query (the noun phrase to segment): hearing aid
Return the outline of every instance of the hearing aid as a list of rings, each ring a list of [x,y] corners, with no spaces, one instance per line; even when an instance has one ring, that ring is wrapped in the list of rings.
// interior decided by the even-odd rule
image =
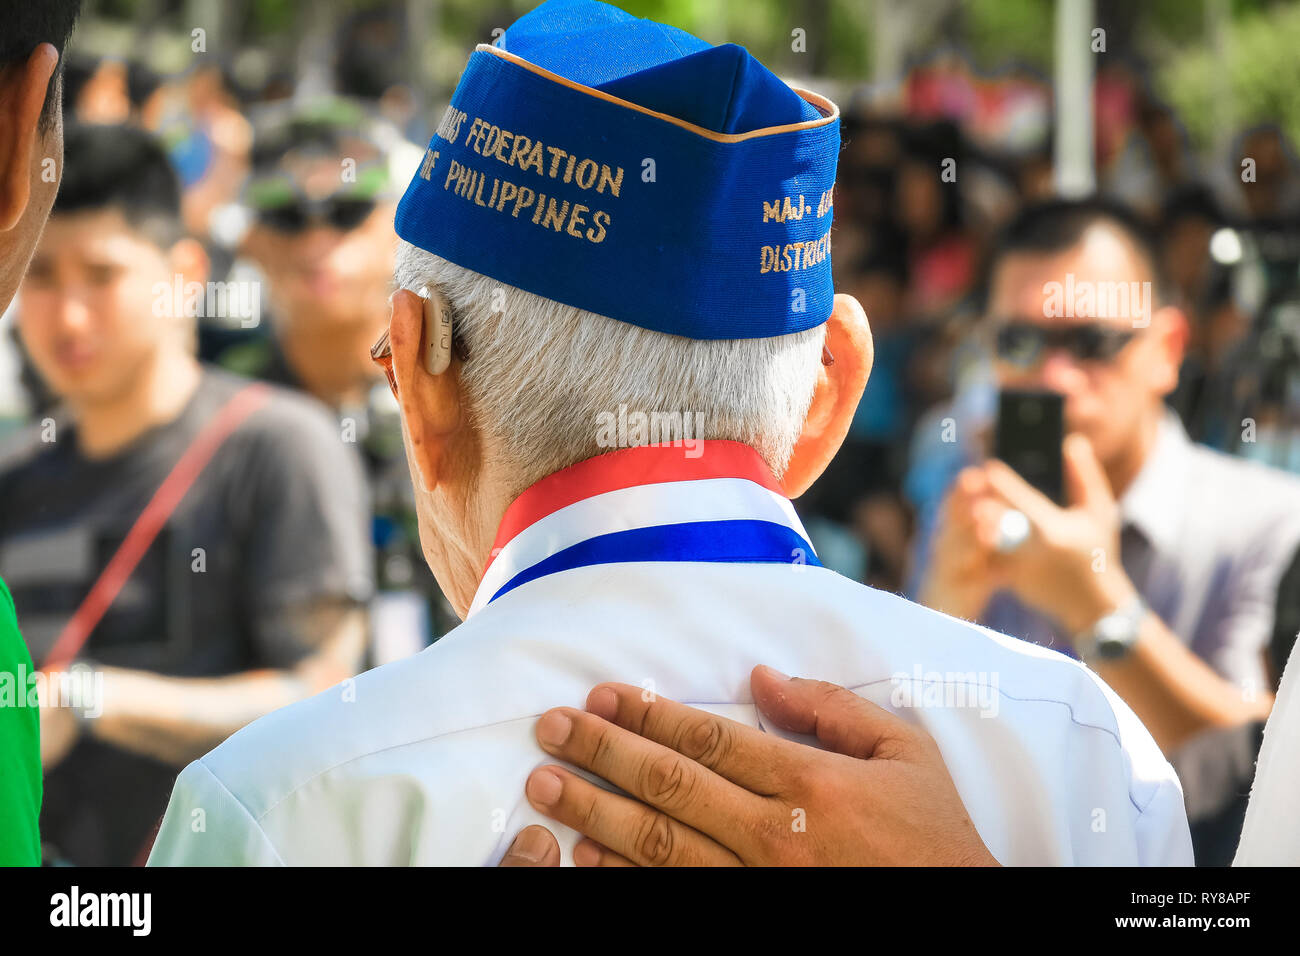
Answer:
[[[423,301],[424,323],[424,362],[426,370],[433,375],[440,375],[449,368],[452,351],[452,324],[450,311],[444,298],[438,291],[424,287],[419,293]]]

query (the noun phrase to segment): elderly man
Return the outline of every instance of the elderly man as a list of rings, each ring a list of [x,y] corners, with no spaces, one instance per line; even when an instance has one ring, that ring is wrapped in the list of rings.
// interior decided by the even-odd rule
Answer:
[[[958,827],[1004,863],[1190,864],[1190,849],[1178,780],[1133,714],[1080,664],[861,586],[821,568],[788,501],[816,479],[842,441],[871,366],[870,334],[859,305],[831,291],[828,239],[839,120],[833,103],[789,89],[737,46],[718,46],[587,0],[552,0],[508,28],[499,47],[478,47],[397,214],[399,291],[393,296],[388,346],[376,347],[400,400],[426,558],[465,624],[431,648],[257,722],[182,772],[150,862],[166,864],[495,864],[521,826],[545,820],[523,797],[527,774],[547,758],[534,737],[534,718],[559,699],[579,704],[595,680],[618,679],[763,729],[747,684],[754,661],[837,680],[925,728],[938,742],[966,811]],[[827,821],[798,807],[764,820],[771,834],[818,842]],[[561,854],[568,863],[578,834],[561,831]]]

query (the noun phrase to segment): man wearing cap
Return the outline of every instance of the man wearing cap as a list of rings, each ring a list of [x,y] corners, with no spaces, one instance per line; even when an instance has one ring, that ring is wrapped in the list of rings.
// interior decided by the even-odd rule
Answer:
[[[589,0],[551,0],[509,27],[498,46],[477,48],[395,217],[400,246],[389,334],[375,349],[399,398],[425,556],[464,623],[435,646],[253,723],[181,773],[150,861],[156,864],[495,864],[521,827],[544,820],[523,797],[526,777],[548,758],[534,737],[535,717],[560,701],[580,706],[593,682],[616,679],[784,736],[754,710],[748,677],[754,663],[837,681],[927,730],[936,739],[977,835],[1001,863],[1190,864],[1191,854],[1179,783],[1152,740],[1125,705],[1078,663],[859,585],[822,568],[789,502],[819,475],[843,439],[872,363],[870,333],[858,303],[831,290],[829,245],[839,114],[823,97],[791,90],[736,45],[717,46]],[[797,812],[769,821],[772,831],[816,837],[824,821]],[[569,863],[577,833],[561,831],[561,854]]]

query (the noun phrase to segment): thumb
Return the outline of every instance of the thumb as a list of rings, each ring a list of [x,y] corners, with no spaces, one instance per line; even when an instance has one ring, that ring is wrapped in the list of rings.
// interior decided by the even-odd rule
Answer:
[[[760,664],[751,674],[751,687],[758,709],[779,727],[791,732],[814,735],[827,750],[864,760],[875,756],[886,741],[896,741],[911,736],[911,728],[905,721],[841,686],[822,681],[786,677]]]
[[[1064,443],[1063,450],[1068,496],[1071,505],[1091,510],[1113,506],[1115,499],[1108,479],[1088,439],[1077,433],[1068,436]]]
[[[561,858],[560,849],[556,839],[547,828],[539,825],[531,825],[518,834],[500,863],[499,867],[559,867]]]

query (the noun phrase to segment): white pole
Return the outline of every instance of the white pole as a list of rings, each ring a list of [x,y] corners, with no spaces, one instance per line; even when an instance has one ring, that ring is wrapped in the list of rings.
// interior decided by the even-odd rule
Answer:
[[[1236,124],[1229,69],[1229,30],[1231,21],[1230,0],[1209,0],[1205,8],[1207,32],[1210,36],[1215,61],[1220,67],[1214,71],[1213,90],[1213,105],[1215,125],[1214,157],[1216,161],[1228,154]]]
[[[1069,199],[1088,195],[1095,191],[1096,180],[1094,165],[1093,114],[1094,56],[1092,49],[1092,31],[1095,25],[1092,0],[1058,0],[1056,8],[1055,51],[1055,187],[1058,194]]]

